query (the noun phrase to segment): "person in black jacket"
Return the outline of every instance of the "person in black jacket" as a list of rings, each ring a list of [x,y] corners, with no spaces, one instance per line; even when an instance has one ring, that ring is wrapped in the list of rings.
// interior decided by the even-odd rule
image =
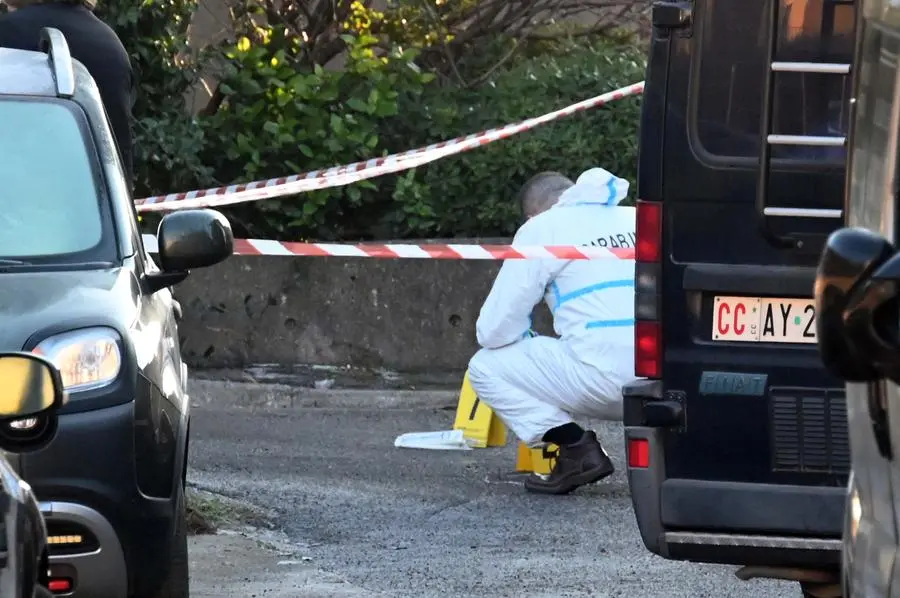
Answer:
[[[93,13],[97,0],[1,0],[7,4],[10,12],[0,15],[0,47],[35,51],[39,50],[40,32],[45,26],[61,30],[69,45],[72,56],[84,65],[96,82],[118,145],[129,188],[134,189],[133,161],[132,111],[135,99],[135,78],[128,54],[116,33]]]

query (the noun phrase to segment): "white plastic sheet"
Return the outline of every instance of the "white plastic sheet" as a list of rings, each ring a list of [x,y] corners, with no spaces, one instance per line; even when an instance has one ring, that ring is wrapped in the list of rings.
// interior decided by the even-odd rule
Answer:
[[[403,434],[399,436],[395,439],[394,446],[398,448],[423,449],[430,450],[473,450],[464,437],[464,430],[455,430],[424,432],[415,432]]]

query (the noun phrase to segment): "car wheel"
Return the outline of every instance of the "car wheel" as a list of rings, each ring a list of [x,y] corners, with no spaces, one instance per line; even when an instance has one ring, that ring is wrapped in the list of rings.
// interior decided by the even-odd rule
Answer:
[[[189,570],[186,511],[184,488],[179,485],[177,491],[174,524],[174,530],[170,555],[170,566],[165,580],[153,598],[189,598]]]

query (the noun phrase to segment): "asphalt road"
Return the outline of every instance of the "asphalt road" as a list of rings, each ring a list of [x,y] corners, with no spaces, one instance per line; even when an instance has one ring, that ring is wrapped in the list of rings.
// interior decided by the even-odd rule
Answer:
[[[728,567],[670,562],[647,553],[639,538],[622,469],[623,447],[621,426],[606,425],[598,429],[620,471],[608,480],[565,497],[533,496],[503,478],[514,467],[514,446],[465,452],[404,450],[392,447],[399,433],[447,429],[452,425],[452,412],[432,409],[288,409],[276,413],[206,406],[193,411],[190,481],[199,487],[272,509],[275,522],[306,567],[301,585],[293,575],[289,595],[328,598],[339,596],[454,597],[578,597],[703,598],[801,596],[797,585],[770,581],[739,582]],[[273,567],[273,580],[283,573]]]

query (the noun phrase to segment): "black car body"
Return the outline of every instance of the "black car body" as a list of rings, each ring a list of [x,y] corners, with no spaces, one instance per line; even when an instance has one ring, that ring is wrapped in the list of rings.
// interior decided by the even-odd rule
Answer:
[[[645,378],[625,388],[624,417],[632,497],[643,542],[651,552],[673,559],[756,566],[755,574],[801,579],[822,579],[802,570],[837,570],[849,460],[844,392],[840,381],[826,373],[817,355],[812,294],[818,251],[841,220],[855,5],[832,0],[786,1],[698,0],[692,3],[657,3],[653,12],[654,27],[642,109],[638,186],[636,266],[636,375]]]
[[[37,500],[30,486],[18,475],[5,456],[0,456],[0,595],[21,598],[48,598],[53,586],[49,578],[47,531]],[[0,437],[0,448],[13,454],[42,449],[55,436],[57,429],[55,411],[65,402],[60,375],[53,365],[42,357],[22,352],[0,353],[0,381],[3,391],[0,401],[0,422],[7,425],[15,421],[28,423],[32,428],[27,438]]]
[[[50,564],[52,580],[70,587],[61,594],[89,598],[138,598],[187,596],[187,561],[184,522],[184,485],[190,422],[186,383],[187,369],[180,356],[174,302],[169,287],[186,278],[189,269],[213,264],[231,255],[233,239],[227,222],[220,214],[207,210],[178,212],[164,217],[158,234],[161,270],[144,250],[135,210],[125,182],[118,152],[95,84],[83,66],[70,58],[65,40],[58,31],[44,30],[47,54],[0,49],[0,141],[3,214],[0,218],[5,237],[0,239],[0,349],[34,351],[56,363],[71,399],[59,413],[57,437],[45,450],[21,456],[16,467],[38,495],[51,537]]]
[[[38,585],[46,588],[49,583],[47,530],[37,500],[30,486],[22,480],[6,458],[0,456],[0,515],[3,519],[3,532],[0,536],[0,595],[20,597],[41,596],[35,589]]]
[[[900,157],[900,4],[886,0],[863,0],[856,59],[861,71],[853,93],[856,105],[847,188],[847,227],[834,233],[821,257],[816,286],[816,295],[820,317],[819,341],[823,359],[833,373],[846,381],[852,464],[844,531],[843,598],[886,598],[900,595],[898,556],[900,552],[900,464],[900,293],[900,260],[896,245],[900,237],[900,198],[898,192]]]

